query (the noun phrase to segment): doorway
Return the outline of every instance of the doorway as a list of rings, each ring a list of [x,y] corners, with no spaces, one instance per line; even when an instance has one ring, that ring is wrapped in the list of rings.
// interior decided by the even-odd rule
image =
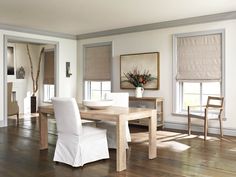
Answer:
[[[26,38],[17,37],[13,36],[5,36],[4,61],[5,68],[4,75],[5,73],[4,80],[5,85],[4,92],[4,101],[5,105],[4,110],[4,125],[7,127],[9,115],[11,119],[15,119],[15,123],[20,123],[16,121],[23,118],[29,119],[33,116],[37,116],[37,110],[38,105],[50,104],[50,98],[57,95],[58,91],[58,81],[57,77],[58,65],[58,42]],[[9,113],[10,107],[9,101],[17,103],[19,119],[17,119],[17,114]],[[37,109],[33,112],[32,104],[33,106],[32,96],[35,96],[36,100],[35,105]],[[12,87],[10,91],[8,88],[9,83],[11,83]],[[35,86],[37,83],[37,88],[35,91]],[[47,99],[45,102],[45,96]],[[41,57],[39,56],[43,53]],[[10,97],[6,95],[10,95]]]

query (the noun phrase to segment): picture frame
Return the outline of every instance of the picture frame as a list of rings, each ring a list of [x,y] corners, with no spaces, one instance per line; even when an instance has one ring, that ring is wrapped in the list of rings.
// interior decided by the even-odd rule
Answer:
[[[7,47],[7,75],[11,77],[14,77],[16,75],[15,60],[15,47],[14,45],[10,45],[10,43]]]
[[[159,81],[160,83],[160,65],[159,52],[149,52],[147,53],[140,53],[128,54],[120,55],[120,88],[123,89],[135,89],[135,87],[127,81],[127,78],[125,77],[125,73],[131,72],[135,70],[135,69],[139,71],[140,73],[147,72],[153,76],[151,77],[157,78],[143,85],[144,90],[159,90],[160,86]]]

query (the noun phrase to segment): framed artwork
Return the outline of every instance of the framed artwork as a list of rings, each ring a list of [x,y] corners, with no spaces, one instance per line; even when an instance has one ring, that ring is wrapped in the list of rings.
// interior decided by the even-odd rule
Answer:
[[[149,53],[143,53],[129,54],[121,55],[120,58],[120,88],[123,89],[133,89],[135,88],[134,84],[131,84],[128,80],[127,75],[131,75],[132,76],[136,74],[144,78],[147,76],[147,77],[151,76],[149,77],[153,78],[143,84],[142,87],[147,90],[158,90],[160,86],[159,84],[160,76],[159,56],[159,52],[151,52]]]
[[[11,76],[15,75],[15,50],[14,46],[9,45],[7,48],[7,75],[13,75]]]

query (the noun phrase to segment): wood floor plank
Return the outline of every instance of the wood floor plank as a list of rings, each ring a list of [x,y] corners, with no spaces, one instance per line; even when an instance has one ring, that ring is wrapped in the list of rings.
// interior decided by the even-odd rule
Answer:
[[[187,132],[157,131],[157,141],[158,155],[156,159],[148,160],[148,129],[137,127],[131,127],[131,134],[133,143],[129,143],[130,147],[127,151],[127,170],[117,173],[116,170],[116,150],[110,150],[110,159],[95,162],[87,164],[83,167],[75,168],[60,163],[57,164],[52,161],[54,153],[57,136],[56,135],[56,127],[55,122],[49,122],[49,150],[39,151],[39,129],[37,119],[25,121],[21,119],[19,127],[13,121],[10,127],[0,128],[0,177],[73,177],[75,176],[84,177],[169,177],[197,176],[198,177],[232,177],[236,176],[236,137],[228,137],[226,136],[222,139],[213,136],[205,142],[202,135],[197,135],[187,136]]]

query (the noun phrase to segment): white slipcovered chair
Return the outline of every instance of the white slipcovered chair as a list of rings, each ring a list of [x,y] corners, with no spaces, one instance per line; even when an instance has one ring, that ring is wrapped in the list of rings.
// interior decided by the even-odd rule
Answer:
[[[107,146],[106,130],[101,129],[88,126],[82,126],[80,114],[78,106],[74,98],[53,98],[52,100],[54,109],[57,126],[58,137],[53,161],[60,162],[76,167],[81,166],[87,163],[95,161],[102,159],[106,159],[109,158],[108,145]]]
[[[107,129],[107,133],[108,145],[109,148],[115,149],[117,148],[116,141],[116,124],[115,122],[107,121],[100,121],[98,122],[97,123],[97,127]],[[113,106],[122,107],[129,107],[129,93],[124,93],[124,92],[122,93],[107,93],[105,96],[106,99],[111,99],[114,101]],[[126,131],[126,148],[128,149],[128,144],[127,142],[130,142],[131,140],[130,129],[129,131],[128,120],[125,125]]]

